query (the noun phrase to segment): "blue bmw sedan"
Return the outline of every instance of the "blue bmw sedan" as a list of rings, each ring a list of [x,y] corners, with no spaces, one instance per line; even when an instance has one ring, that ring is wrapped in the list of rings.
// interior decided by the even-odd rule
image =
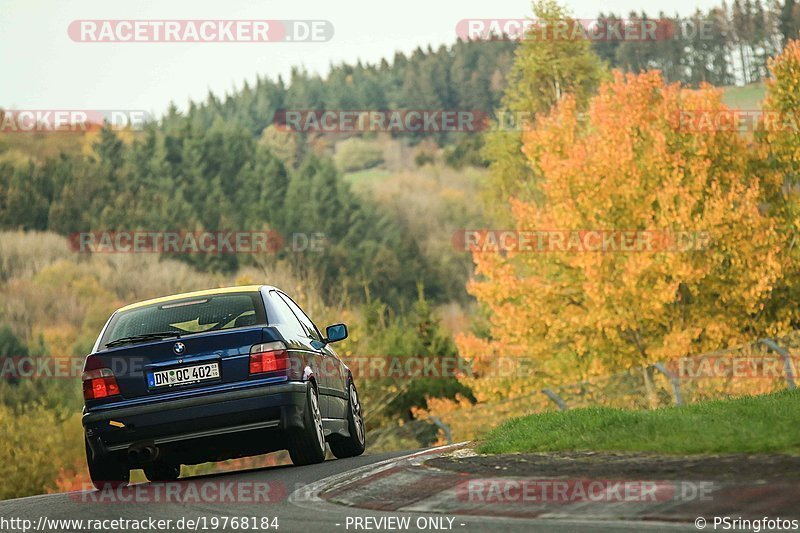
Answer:
[[[286,449],[296,466],[323,462],[327,445],[337,458],[361,455],[365,448],[365,432],[361,405],[351,372],[330,345],[347,337],[345,324],[328,325],[324,336],[300,307],[286,294],[273,286],[240,286],[179,294],[131,304],[116,311],[108,320],[84,364],[83,385],[85,404],[82,421],[85,431],[87,463],[92,481],[97,488],[126,484],[131,469],[142,468],[150,481],[166,481],[179,478],[181,464],[194,464],[260,454]]]

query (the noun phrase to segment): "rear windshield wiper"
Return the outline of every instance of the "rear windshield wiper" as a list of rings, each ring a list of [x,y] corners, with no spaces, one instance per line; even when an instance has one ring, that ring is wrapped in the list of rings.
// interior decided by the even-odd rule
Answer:
[[[180,338],[180,332],[152,332],[154,333],[149,333],[125,337],[117,339],[105,344],[105,347],[112,347],[135,342],[160,339],[172,337]]]

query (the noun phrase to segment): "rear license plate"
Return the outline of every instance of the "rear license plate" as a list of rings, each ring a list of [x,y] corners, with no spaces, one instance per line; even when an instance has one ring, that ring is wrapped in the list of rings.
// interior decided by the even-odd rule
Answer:
[[[219,363],[212,363],[192,366],[188,366],[174,369],[152,372],[148,373],[148,386],[151,388],[189,384],[220,378],[219,367]]]

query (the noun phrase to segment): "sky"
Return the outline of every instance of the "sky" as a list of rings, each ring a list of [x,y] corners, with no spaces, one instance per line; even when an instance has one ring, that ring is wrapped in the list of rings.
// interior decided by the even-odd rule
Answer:
[[[456,40],[456,25],[461,19],[521,19],[531,15],[530,0],[404,0],[399,2],[354,0],[297,0],[292,2],[269,0],[48,0],[0,0],[0,107],[8,109],[31,109],[143,110],[160,116],[171,102],[184,110],[189,100],[203,100],[210,90],[219,96],[242,87],[246,79],[252,83],[257,75],[285,79],[293,66],[324,74],[331,64],[379,61],[393,56],[396,51],[411,52],[418,46],[450,44]],[[75,42],[67,31],[73,20],[123,20],[325,20],[334,28],[333,38],[323,42],[213,42],[191,43]],[[699,7],[704,10],[719,4],[721,0],[611,0],[601,3],[590,0],[569,0],[564,3],[576,18],[594,18],[599,11],[621,13],[644,10],[653,17],[660,11],[687,16]]]

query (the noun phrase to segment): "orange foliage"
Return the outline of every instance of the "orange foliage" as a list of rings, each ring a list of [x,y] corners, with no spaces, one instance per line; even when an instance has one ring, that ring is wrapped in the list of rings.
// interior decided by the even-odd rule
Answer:
[[[469,382],[479,400],[502,399],[550,386],[741,343],[754,337],[786,330],[788,322],[766,322],[762,312],[783,272],[773,221],[759,210],[760,179],[748,172],[749,156],[747,141],[732,129],[689,131],[679,123],[681,110],[725,111],[720,91],[707,86],[695,91],[665,84],[658,71],[635,75],[615,74],[613,80],[602,85],[585,114],[579,113],[574,99],[567,97],[523,135],[523,151],[537,177],[538,201],[508,200],[516,230],[690,232],[698,246],[687,251],[637,249],[631,252],[536,252],[512,250],[507,253],[474,253],[477,277],[469,284],[469,291],[490,310],[491,342],[467,334],[456,339],[462,356],[477,364],[499,355],[535,359],[537,372],[512,380],[480,379]]]

